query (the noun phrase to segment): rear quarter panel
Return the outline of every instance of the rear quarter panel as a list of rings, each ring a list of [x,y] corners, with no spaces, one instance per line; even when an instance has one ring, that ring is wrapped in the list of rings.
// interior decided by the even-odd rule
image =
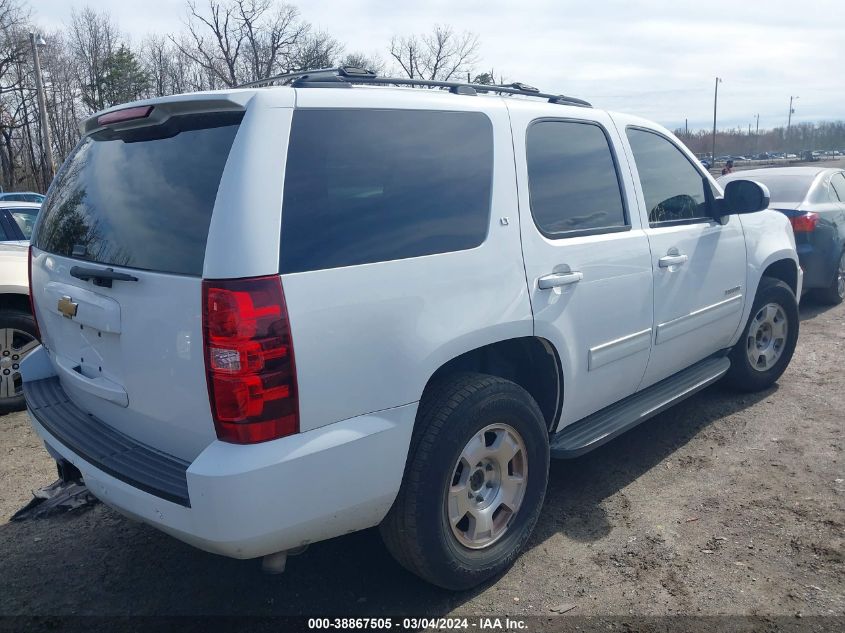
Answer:
[[[0,294],[28,294],[27,247],[9,244],[0,244]]]
[[[478,247],[463,251],[347,267],[282,275],[283,285],[290,316],[300,398],[301,428],[307,430],[354,416],[418,401],[429,378],[442,364],[464,352],[503,339],[533,335],[533,324],[522,259],[513,155],[507,111],[500,99],[439,94],[431,91],[343,90],[342,107],[364,107],[482,111],[491,119],[494,139],[494,178],[487,239]],[[297,107],[339,107],[336,90],[298,90]]]

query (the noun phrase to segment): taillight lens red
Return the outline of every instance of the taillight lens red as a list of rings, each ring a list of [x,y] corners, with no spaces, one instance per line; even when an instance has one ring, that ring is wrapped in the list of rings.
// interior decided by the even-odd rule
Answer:
[[[30,309],[35,325],[35,332],[36,338],[40,340],[41,337],[35,309],[35,302],[33,290],[32,271],[32,263],[33,259],[32,246],[30,245],[28,249],[28,281],[29,297]]]
[[[97,120],[97,124],[101,126],[138,119],[147,118],[153,109],[153,106],[140,106],[136,107],[128,108],[101,115]]]
[[[796,216],[792,216],[789,218],[793,228],[794,233],[806,233],[815,231],[817,225],[819,221],[819,217],[818,213],[808,212]]]
[[[242,444],[264,442],[299,432],[299,412],[295,365],[289,321],[280,277],[275,276],[233,280],[203,280],[203,324],[206,365],[210,402],[218,438],[224,441]]]

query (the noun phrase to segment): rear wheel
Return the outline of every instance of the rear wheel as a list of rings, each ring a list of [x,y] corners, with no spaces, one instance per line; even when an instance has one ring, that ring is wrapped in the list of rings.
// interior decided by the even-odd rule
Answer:
[[[25,407],[20,370],[20,364],[27,355],[38,346],[35,323],[31,315],[17,310],[0,310],[0,414],[23,409]]]
[[[750,315],[742,335],[730,352],[731,366],[725,377],[727,384],[741,391],[758,391],[768,388],[783,374],[793,355],[798,336],[799,324],[797,301],[791,288],[781,280],[764,277],[760,283]]]
[[[522,387],[501,378],[480,374],[463,374],[428,390],[422,399],[402,486],[394,504],[381,526],[381,533],[390,552],[403,566],[431,583],[452,590],[468,589],[504,571],[517,557],[536,524],[545,494],[549,464],[548,434],[544,419],[534,399]]]
[[[830,284],[828,287],[819,289],[815,291],[815,296],[819,301],[828,305],[837,305],[841,303],[845,300],[845,250],[843,250],[838,261],[837,266]]]

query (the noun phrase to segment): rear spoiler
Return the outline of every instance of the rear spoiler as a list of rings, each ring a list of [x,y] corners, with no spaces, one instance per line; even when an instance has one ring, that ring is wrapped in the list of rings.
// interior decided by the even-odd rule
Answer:
[[[113,107],[96,113],[80,122],[79,130],[83,136],[104,128],[119,130],[161,124],[167,121],[171,116],[209,112],[244,111],[249,102],[255,95],[254,91],[239,90],[230,92],[185,94],[133,102]]]

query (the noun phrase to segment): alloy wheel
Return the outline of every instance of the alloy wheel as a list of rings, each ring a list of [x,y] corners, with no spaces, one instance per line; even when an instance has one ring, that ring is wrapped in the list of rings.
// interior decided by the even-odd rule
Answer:
[[[0,333],[0,400],[16,397],[22,395],[22,380],[20,372],[20,365],[24,358],[38,346],[38,341],[30,334],[22,330],[11,328],[1,328]]]
[[[769,303],[759,309],[753,318],[750,324],[746,341],[747,356],[751,367],[758,371],[763,372],[772,368],[782,356],[786,344],[788,332],[788,322],[784,310],[779,304]]]
[[[520,509],[526,489],[528,473],[527,451],[523,439],[514,428],[506,424],[492,424],[482,429],[471,438],[462,451],[454,467],[446,498],[446,513],[453,534],[459,543],[470,549],[482,549],[490,546],[504,536],[513,518]]]

